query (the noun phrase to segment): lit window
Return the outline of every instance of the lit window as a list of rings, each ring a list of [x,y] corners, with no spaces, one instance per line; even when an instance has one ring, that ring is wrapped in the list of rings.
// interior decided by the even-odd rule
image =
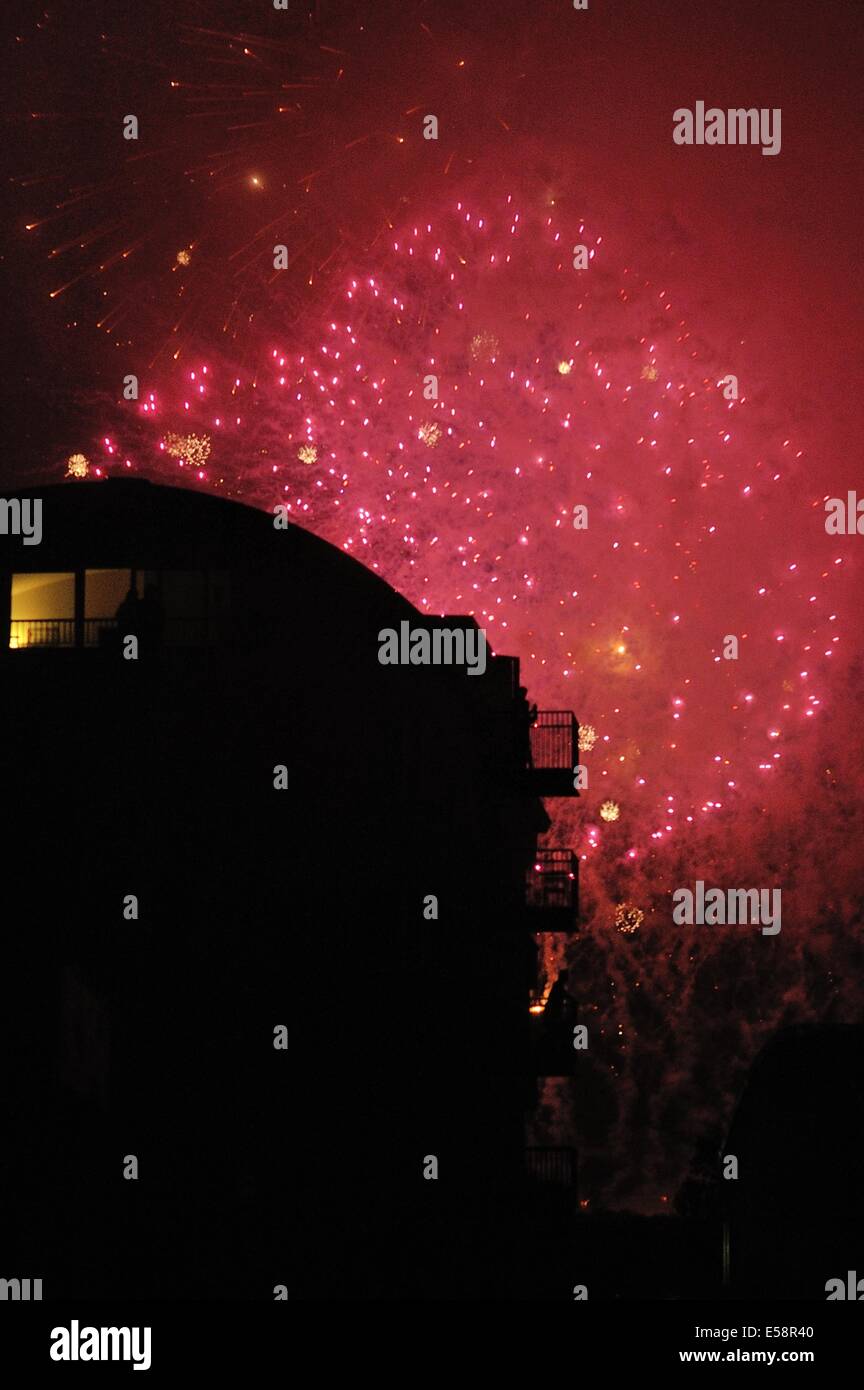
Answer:
[[[29,647],[68,647],[74,645],[75,580],[73,573],[34,573],[12,575],[11,615],[9,644],[14,650]]]

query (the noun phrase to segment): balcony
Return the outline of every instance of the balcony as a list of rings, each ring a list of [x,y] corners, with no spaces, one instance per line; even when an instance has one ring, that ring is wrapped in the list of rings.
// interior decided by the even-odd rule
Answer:
[[[118,640],[118,621],[116,616],[86,619],[61,618],[20,619],[9,622],[9,650],[46,650],[86,648],[105,648]],[[208,621],[202,618],[168,617],[165,621],[160,640],[165,647],[185,647],[200,646],[208,641]]]
[[[525,1147],[525,1172],[529,1182],[573,1190],[577,1190],[578,1178],[577,1154],[575,1149],[570,1147]]]
[[[539,797],[571,797],[579,794],[574,787],[574,769],[578,763],[578,724],[572,711],[539,711],[529,729],[530,753],[530,765],[526,771],[527,788],[530,794]]]
[[[538,849],[525,875],[525,904],[529,930],[539,932],[575,932],[578,913],[578,858],[571,849]]]
[[[82,640],[79,645],[76,639],[76,622],[74,618],[16,619],[10,622],[9,648],[13,650],[29,648],[73,648],[77,645],[91,647],[103,645],[107,638],[102,636],[103,632],[109,634],[116,630],[116,619],[106,618],[83,620],[81,627]]]

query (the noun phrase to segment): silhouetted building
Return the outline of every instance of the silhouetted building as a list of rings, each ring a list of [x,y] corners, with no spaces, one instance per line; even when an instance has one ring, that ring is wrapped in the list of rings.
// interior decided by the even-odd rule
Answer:
[[[274,529],[274,517],[214,497],[125,480],[44,488],[42,544],[0,536],[2,771],[10,823],[3,872],[22,905],[4,928],[4,1152],[0,1201],[9,1267],[45,1280],[45,1294],[271,1298],[278,1283],[294,1297],[491,1297],[511,1291],[524,1238],[517,1195],[524,1185],[524,1116],[534,1097],[527,1000],[536,980],[535,931],[575,929],[576,856],[536,844],[549,827],[541,796],[572,794],[578,728],[572,713],[527,711],[516,658],[490,655],[482,676],[457,665],[381,665],[381,629],[477,628],[473,619],[424,616],[356,560],[298,528]],[[287,1027],[287,1050],[274,1048],[274,1029]],[[133,1155],[140,1165],[137,1181],[123,1177]]]
[[[732,1122],[723,1154],[736,1156],[739,1177],[722,1181],[728,1221],[728,1287],[735,1297],[826,1300],[826,1281],[855,1272],[864,1278],[864,1028],[849,1026],[803,1025],[786,1029],[769,1042],[754,1063]]]

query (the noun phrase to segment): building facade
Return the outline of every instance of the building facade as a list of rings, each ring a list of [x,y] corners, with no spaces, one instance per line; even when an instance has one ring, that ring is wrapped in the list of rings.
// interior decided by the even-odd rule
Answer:
[[[447,628],[477,642],[475,620],[424,615],[353,559],[297,527],[276,528],[273,516],[202,494],[122,480],[44,488],[41,543],[0,535],[2,767],[11,813],[4,864],[10,907],[5,929],[3,1096],[14,1136],[2,1191],[11,1268],[36,1271],[51,1294],[271,1298],[279,1285],[293,1297],[490,1297],[514,1291],[525,1233],[513,1205],[525,1177],[524,1118],[535,1093],[527,1004],[536,983],[536,932],[576,929],[576,856],[548,845],[544,796],[572,794],[578,728],[572,713],[530,710],[515,658],[490,653],[482,675],[458,665],[382,665],[382,630]]]

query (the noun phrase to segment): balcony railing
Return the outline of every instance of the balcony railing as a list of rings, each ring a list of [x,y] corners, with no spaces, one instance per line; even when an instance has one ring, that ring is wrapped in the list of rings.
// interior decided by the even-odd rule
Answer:
[[[9,646],[12,650],[72,648],[79,646],[90,648],[103,647],[117,639],[119,621],[114,617],[84,619],[80,625],[81,640],[77,640],[77,627],[75,618],[19,619],[10,621]],[[173,647],[199,646],[208,640],[208,624],[205,618],[171,617],[165,619],[160,641],[166,646]]]
[[[28,619],[11,621],[10,626],[9,646],[13,649],[36,647],[71,647],[75,645],[75,619],[51,619]]]
[[[527,1147],[525,1151],[525,1172],[529,1181],[576,1190],[578,1182],[577,1152],[574,1148],[564,1147]]]
[[[578,795],[574,787],[574,769],[578,763],[578,724],[572,711],[539,711],[529,729],[531,764],[528,773],[528,784],[531,793],[539,797],[568,796]]]
[[[535,852],[532,863],[526,872],[525,885],[525,903],[532,931],[575,931],[578,912],[578,858],[571,849],[540,849]]]

